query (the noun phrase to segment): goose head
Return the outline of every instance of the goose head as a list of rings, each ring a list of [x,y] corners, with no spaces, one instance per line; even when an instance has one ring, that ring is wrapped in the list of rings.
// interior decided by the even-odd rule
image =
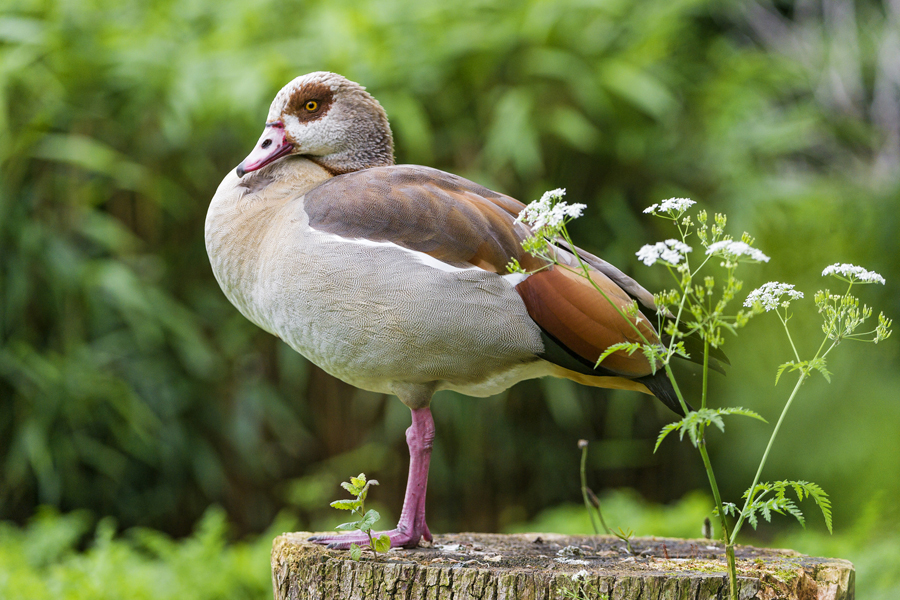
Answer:
[[[393,140],[386,114],[381,106],[362,86],[334,73],[326,72],[314,72],[294,79],[278,92],[270,107],[263,133],[253,150],[235,170],[239,178],[285,157],[293,155],[306,157],[334,174],[346,173],[362,169],[393,164]]]

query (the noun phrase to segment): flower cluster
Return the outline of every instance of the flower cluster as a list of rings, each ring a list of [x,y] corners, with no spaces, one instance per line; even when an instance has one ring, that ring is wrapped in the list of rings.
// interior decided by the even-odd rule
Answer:
[[[646,214],[650,214],[659,215],[659,213],[666,213],[673,217],[677,217],[696,202],[687,198],[671,198],[662,201],[661,203],[651,205],[642,211]]]
[[[565,219],[570,219],[580,217],[587,205],[581,204],[568,204],[561,199],[566,193],[565,189],[556,189],[544,193],[540,199],[532,202],[526,206],[516,219],[517,222],[524,223],[536,230],[547,228],[553,229],[563,224]]]
[[[652,245],[645,245],[635,254],[645,265],[650,266],[660,260],[673,266],[679,264],[685,257],[687,253],[692,251],[691,247],[684,243],[674,239],[669,239],[664,242],[659,242]]]
[[[800,299],[804,297],[803,293],[795,290],[793,284],[789,284],[776,282],[769,282],[758,288],[752,291],[747,297],[743,305],[751,308],[758,303],[766,312],[779,308],[777,307],[787,308],[791,300]],[[782,296],[786,296],[786,300],[782,300]]]
[[[866,283],[878,283],[885,284],[885,279],[879,274],[851,264],[843,263],[836,263],[825,268],[822,273],[822,276],[833,275],[845,281],[853,283],[857,282]]]
[[[726,240],[722,240],[709,245],[706,251],[707,256],[719,253],[731,258],[737,258],[742,256],[746,256],[752,260],[763,262],[767,262],[771,259],[759,250],[742,241]]]

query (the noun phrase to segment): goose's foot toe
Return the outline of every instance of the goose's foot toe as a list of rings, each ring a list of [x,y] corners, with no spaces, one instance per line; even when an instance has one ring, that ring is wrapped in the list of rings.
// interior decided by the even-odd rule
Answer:
[[[392,548],[400,547],[409,548],[416,547],[422,537],[431,542],[433,538],[426,524],[421,532],[410,529],[395,529],[382,532],[372,532],[372,538],[376,539],[383,535],[387,535],[390,539]],[[364,548],[369,548],[369,537],[364,533],[358,533],[312,536],[307,541],[323,545],[330,549],[348,550],[352,543]]]

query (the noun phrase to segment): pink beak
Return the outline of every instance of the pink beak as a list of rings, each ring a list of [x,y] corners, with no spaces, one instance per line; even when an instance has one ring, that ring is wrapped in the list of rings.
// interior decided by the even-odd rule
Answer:
[[[257,170],[293,152],[293,144],[285,139],[284,125],[280,120],[272,123],[267,123],[263,133],[257,144],[253,150],[236,169],[236,174],[241,178],[245,173]]]

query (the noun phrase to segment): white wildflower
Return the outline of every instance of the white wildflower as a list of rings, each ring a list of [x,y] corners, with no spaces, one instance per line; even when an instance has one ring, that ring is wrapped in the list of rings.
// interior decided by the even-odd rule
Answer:
[[[836,263],[825,268],[822,273],[822,276],[832,275],[844,280],[852,282],[877,283],[885,284],[885,279],[879,274],[851,264],[843,263]]]
[[[800,299],[804,297],[803,293],[795,290],[793,284],[789,284],[777,282],[769,282],[749,293],[743,305],[746,307],[753,307],[757,302],[764,308],[766,312],[776,309],[779,307],[787,308],[791,300]],[[782,301],[782,296],[786,296],[788,298]]]
[[[582,569],[571,576],[572,581],[582,581],[591,574],[586,570]]]
[[[580,217],[587,205],[582,204],[569,204],[561,200],[566,193],[565,189],[556,189],[544,193],[540,199],[532,202],[523,209],[517,218],[517,222],[524,223],[535,229],[540,229],[546,227],[555,228],[562,224],[564,220]]]
[[[687,198],[669,198],[658,204],[654,204],[644,210],[643,213],[650,214],[667,213],[674,216],[673,213],[677,213],[679,215],[696,203],[696,202]]]
[[[647,266],[653,265],[657,260],[661,260],[671,265],[678,265],[685,257],[685,255],[693,250],[691,247],[684,243],[674,239],[669,239],[664,242],[660,242],[650,245],[644,245],[636,254],[639,259]]]
[[[768,262],[770,258],[759,250],[742,241],[727,240],[723,240],[709,245],[706,251],[707,255],[721,253],[736,258],[742,256],[746,256],[751,259],[762,262]]]

